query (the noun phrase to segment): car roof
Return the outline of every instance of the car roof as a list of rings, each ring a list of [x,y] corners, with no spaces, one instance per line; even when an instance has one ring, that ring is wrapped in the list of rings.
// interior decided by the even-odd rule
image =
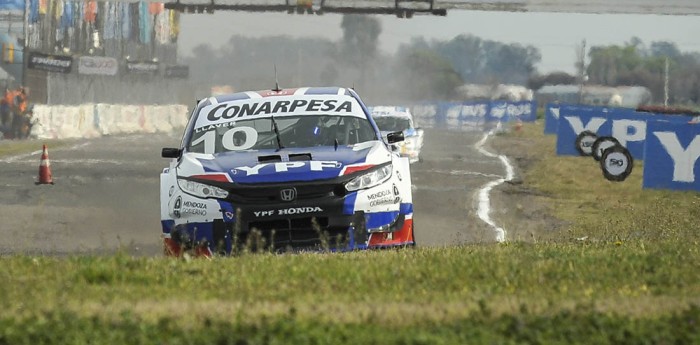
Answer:
[[[214,96],[201,100],[203,106],[211,104],[213,99],[216,103],[220,103],[257,98],[299,95],[339,95],[352,97],[353,95],[349,89],[340,87],[303,87],[301,88],[291,88],[274,90],[266,89],[268,90],[249,91],[239,92],[230,94],[226,94]]]

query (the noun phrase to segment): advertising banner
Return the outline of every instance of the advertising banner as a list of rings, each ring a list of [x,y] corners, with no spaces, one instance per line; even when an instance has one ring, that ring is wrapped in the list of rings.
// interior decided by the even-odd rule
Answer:
[[[72,56],[54,55],[46,54],[35,52],[30,52],[28,58],[28,68],[42,70],[50,72],[70,73],[72,68]]]
[[[617,108],[577,105],[561,105],[559,109],[560,118],[558,126],[556,151],[558,155],[580,155],[574,144],[578,135],[584,131],[591,131],[599,137],[604,136],[611,136],[618,140],[620,144],[628,149],[634,159],[644,160],[644,147],[647,131],[647,123],[659,120],[681,123],[687,123],[689,117],[684,115],[664,115],[638,111],[628,108]]]
[[[499,122],[510,122],[515,121],[532,122],[536,120],[537,103],[533,101],[510,102],[506,101],[465,101],[463,102],[443,102],[424,104],[412,107],[412,111],[415,117],[420,119],[421,124],[429,123],[433,126],[451,129],[468,130],[488,130],[488,124],[495,124]]]
[[[489,113],[487,117],[487,122],[510,122],[515,121],[534,122],[536,118],[536,111],[537,107],[535,101],[522,101],[518,102],[496,101],[492,101],[488,103],[489,105]]]
[[[164,75],[166,78],[181,79],[185,79],[189,77],[189,66],[185,65],[171,65],[165,67]]]
[[[545,105],[545,115],[544,134],[556,134],[557,132],[559,119],[560,109],[560,104],[554,103],[549,103]]]
[[[157,74],[159,69],[159,63],[150,61],[131,61],[126,63],[127,72],[131,74]]]
[[[82,74],[91,75],[108,75],[112,76],[117,74],[118,68],[118,63],[117,59],[109,57],[89,56],[81,56],[78,61],[78,73]]]
[[[23,0],[0,0],[0,11],[21,12],[25,11],[25,1]]]
[[[668,121],[661,120],[649,122],[647,129],[645,147],[646,157],[643,170],[643,188],[651,188],[681,190],[691,190],[700,191],[700,124],[692,124],[675,121]]]
[[[488,102],[444,102],[438,109],[437,119],[444,121],[443,123],[448,128],[464,130],[481,130],[486,120],[489,110]]]

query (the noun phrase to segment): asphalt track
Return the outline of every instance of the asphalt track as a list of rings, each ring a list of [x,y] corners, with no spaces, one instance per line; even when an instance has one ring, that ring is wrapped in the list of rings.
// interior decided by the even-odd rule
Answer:
[[[54,185],[34,185],[39,169],[41,142],[36,142],[37,152],[0,158],[0,254],[33,254],[61,256],[79,254],[108,254],[120,249],[134,255],[156,256],[161,254],[159,207],[159,173],[167,164],[167,160],[160,158],[160,148],[179,145],[179,134],[117,136],[75,141],[56,149],[48,148]],[[475,145],[483,136],[483,132],[449,132],[426,129],[422,161],[412,164],[412,175],[414,187],[414,217],[417,244],[427,246],[446,246],[464,243],[495,242],[495,231],[478,218],[476,195],[479,189],[489,182],[502,177],[505,169],[498,159],[485,156],[477,151]]]

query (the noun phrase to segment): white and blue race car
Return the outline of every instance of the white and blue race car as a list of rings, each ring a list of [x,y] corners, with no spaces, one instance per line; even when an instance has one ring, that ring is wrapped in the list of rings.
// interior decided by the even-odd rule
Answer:
[[[409,160],[392,151],[391,145],[403,140],[403,132],[390,133],[383,139],[366,106],[352,89],[333,87],[257,91],[216,96],[199,101],[192,113],[179,148],[163,148],[162,157],[172,159],[161,175],[161,221],[166,254],[178,256],[188,251],[201,255],[230,254],[244,248],[279,251],[294,250],[347,250],[414,245],[413,209]]]
[[[395,106],[375,106],[368,108],[373,119],[379,128],[380,132],[383,136],[400,131],[404,133],[404,141],[397,143],[398,149],[401,155],[409,158],[410,163],[414,163],[420,160],[420,153],[423,143],[423,139],[424,133],[423,129],[415,127],[413,117],[409,109],[405,107]]]

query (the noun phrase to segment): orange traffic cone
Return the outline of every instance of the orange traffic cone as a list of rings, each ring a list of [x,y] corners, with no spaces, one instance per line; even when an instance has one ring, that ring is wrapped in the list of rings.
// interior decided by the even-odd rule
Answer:
[[[44,143],[41,158],[39,170],[39,181],[35,184],[53,184],[52,176],[50,166],[50,162],[48,156],[48,151],[46,146]]]
[[[519,119],[518,119],[515,125],[515,129],[516,131],[520,131],[522,129],[523,125],[522,121]]]

